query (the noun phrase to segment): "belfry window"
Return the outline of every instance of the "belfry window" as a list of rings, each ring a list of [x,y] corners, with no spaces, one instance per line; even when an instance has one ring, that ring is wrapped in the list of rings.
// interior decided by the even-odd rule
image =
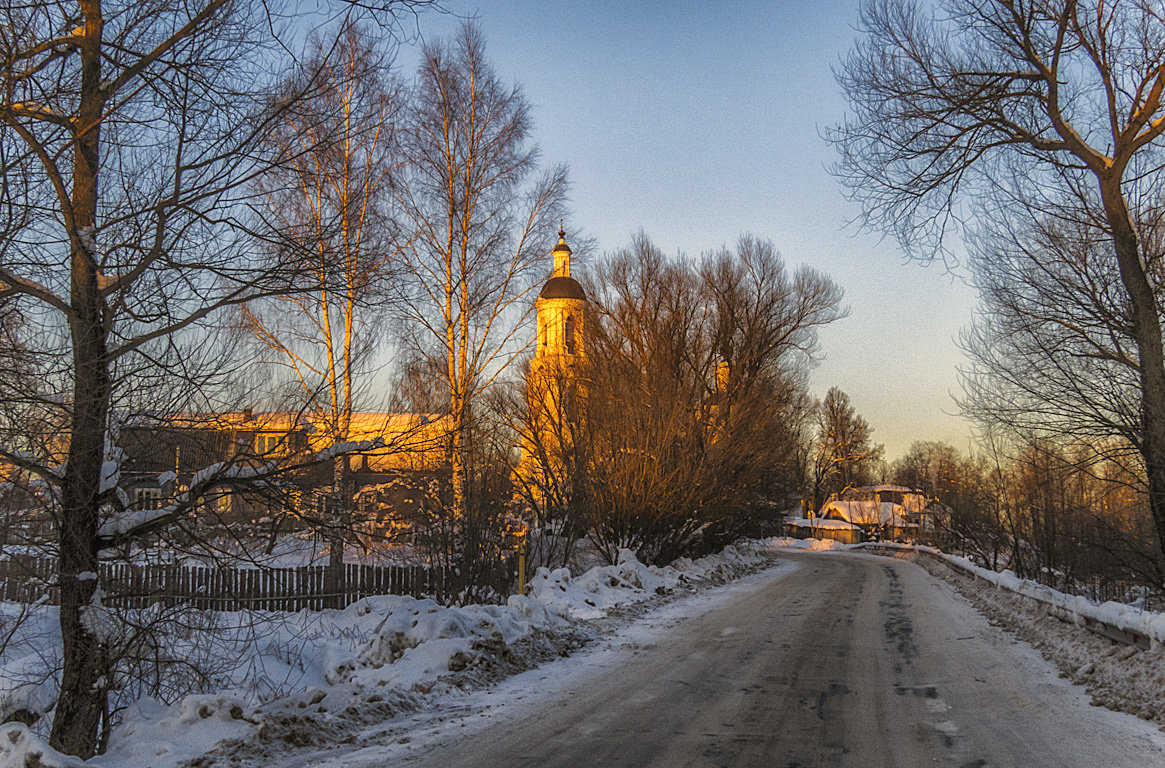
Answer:
[[[576,341],[575,337],[576,331],[576,324],[574,316],[568,316],[565,322],[565,347],[567,354],[576,354]]]

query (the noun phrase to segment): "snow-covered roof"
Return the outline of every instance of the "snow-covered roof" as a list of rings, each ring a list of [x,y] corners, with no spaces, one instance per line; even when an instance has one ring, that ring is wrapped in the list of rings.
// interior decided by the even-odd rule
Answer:
[[[871,500],[849,501],[834,500],[827,503],[821,508],[820,517],[831,517],[860,525],[905,525],[908,521],[905,510],[902,506],[891,502],[880,502]]]
[[[851,490],[873,492],[886,491],[908,493],[917,493],[922,494],[921,490],[893,484],[882,484],[867,486],[855,487]]]

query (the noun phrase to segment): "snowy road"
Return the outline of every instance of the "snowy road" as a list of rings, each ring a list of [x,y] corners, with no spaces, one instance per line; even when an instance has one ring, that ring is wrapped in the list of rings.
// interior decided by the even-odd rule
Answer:
[[[1084,691],[1065,682],[1033,650],[992,627],[949,587],[911,563],[854,554],[781,554],[799,568],[754,576],[728,588],[711,604],[665,609],[654,625],[631,630],[609,648],[582,654],[519,676],[494,689],[470,696],[436,720],[399,723],[383,736],[391,742],[316,763],[329,766],[416,765],[449,767],[494,765],[563,766],[958,766],[1151,768],[1165,765],[1165,739],[1154,727],[1135,718],[1090,706]]]

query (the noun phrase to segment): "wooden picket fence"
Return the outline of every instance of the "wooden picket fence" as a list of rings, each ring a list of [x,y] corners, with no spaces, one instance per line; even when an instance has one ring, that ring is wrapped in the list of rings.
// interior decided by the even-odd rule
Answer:
[[[362,598],[375,595],[449,596],[464,587],[454,568],[415,566],[372,566],[345,564],[344,580],[339,589],[328,591],[324,566],[254,569],[143,565],[113,562],[100,564],[100,584],[105,593],[104,605],[140,609],[159,602],[169,606],[187,604],[201,610],[221,611],[256,610],[292,612],[346,606]],[[31,604],[46,597],[51,605],[60,602],[55,582],[57,565],[54,559],[25,556],[11,556],[0,560],[0,600]],[[512,558],[499,563],[491,579],[493,588],[504,595],[516,566]]]

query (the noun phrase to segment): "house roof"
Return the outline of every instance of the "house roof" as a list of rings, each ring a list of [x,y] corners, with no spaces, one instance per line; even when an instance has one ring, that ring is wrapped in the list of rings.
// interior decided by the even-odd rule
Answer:
[[[216,412],[186,412],[154,419],[152,424],[143,422],[139,426],[167,427],[220,430],[233,429],[248,431],[289,431],[299,428],[310,428],[310,423],[304,413],[285,411],[254,412],[248,411]]]
[[[849,501],[834,500],[827,503],[821,508],[820,517],[827,517],[832,511],[837,519],[860,525],[904,525],[909,521],[903,506],[889,502],[880,502],[871,500]]]
[[[377,437],[383,438],[385,442],[384,451],[399,451],[403,448],[417,449],[425,445],[436,445],[451,431],[452,425],[451,417],[435,414],[358,412],[352,414],[347,436],[349,440],[373,439]],[[326,434],[327,428],[322,420],[315,425],[318,431]]]
[[[412,429],[450,419],[439,414],[414,413],[359,412],[352,412],[349,428],[353,431],[385,431],[389,430],[398,431]],[[307,417],[314,423],[323,423],[323,419],[318,419],[314,416]]]

